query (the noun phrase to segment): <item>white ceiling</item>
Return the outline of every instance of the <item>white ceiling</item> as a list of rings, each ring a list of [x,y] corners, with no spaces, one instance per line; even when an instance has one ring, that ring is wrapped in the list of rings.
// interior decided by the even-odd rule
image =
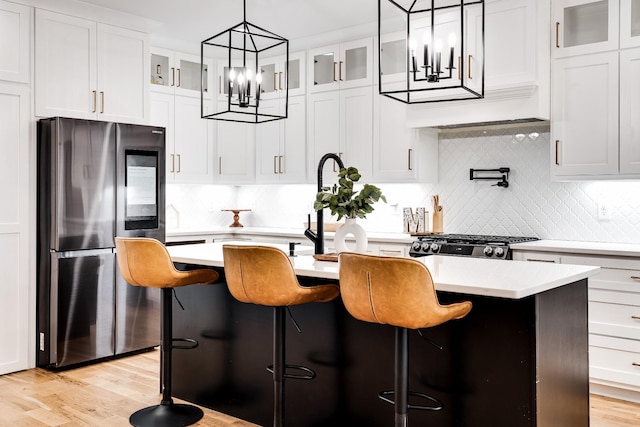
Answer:
[[[240,23],[243,19],[242,0],[80,0],[81,2],[146,18],[152,21],[151,41],[172,40],[194,46],[198,50],[201,41]],[[374,24],[377,18],[377,0],[247,0],[247,21],[257,26],[264,28],[290,40],[319,37],[325,34],[351,27]]]

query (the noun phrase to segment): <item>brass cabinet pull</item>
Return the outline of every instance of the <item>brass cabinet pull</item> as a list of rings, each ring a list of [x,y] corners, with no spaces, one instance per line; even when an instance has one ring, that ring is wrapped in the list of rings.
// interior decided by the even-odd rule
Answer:
[[[95,90],[92,91],[93,99],[93,108],[92,112],[95,113],[97,109],[97,91]]]
[[[222,159],[220,155],[219,157],[219,173],[221,176],[222,172]]]
[[[560,22],[556,22],[555,31],[555,42],[556,48],[560,48],[559,41],[559,32]]]
[[[635,320],[640,320],[640,316],[638,316],[632,315],[631,318]]]
[[[640,276],[636,276],[634,275],[629,277],[631,278],[629,279],[636,280],[640,280]]]
[[[170,172],[173,173],[175,172],[175,155],[173,154],[171,154],[171,168]]]
[[[181,71],[178,67],[177,72],[178,79],[177,80],[177,85],[175,86],[180,87],[181,85]]]
[[[343,81],[342,72],[343,65],[344,61],[339,61],[339,80],[342,81]]]
[[[273,156],[273,173],[276,174],[278,173],[276,163],[277,165],[277,157],[279,156]]]
[[[334,60],[333,65],[333,81],[336,82],[337,82],[336,75],[336,66],[337,64]]]
[[[221,96],[222,92],[222,76],[219,76],[219,93]]]
[[[100,91],[101,97],[101,109],[100,113],[103,114],[104,114],[105,95],[104,91]]]
[[[177,173],[180,173],[181,171],[181,155],[179,154],[177,154],[178,165],[177,169]]]
[[[541,262],[550,263],[554,263],[557,261],[553,260],[541,259],[527,258],[526,261],[533,262]]]
[[[472,55],[468,55],[468,79],[472,79],[471,70],[472,59]]]
[[[640,363],[634,362],[632,362],[632,366],[640,367]]]
[[[457,74],[458,80],[461,80],[461,56],[458,56],[458,61]]]
[[[278,165],[279,173],[281,174],[285,173],[283,171],[282,164],[283,156],[281,155],[282,156],[278,156]]]
[[[171,86],[174,86],[175,84],[175,69],[173,66],[171,69],[172,78],[171,76]]]
[[[279,89],[282,90],[283,90],[282,81],[283,72],[279,72]]]
[[[560,165],[559,160],[559,140],[555,140],[555,164],[559,166]]]
[[[277,74],[279,73],[274,73],[273,78],[273,83],[274,91],[277,90],[278,87],[277,82]]]
[[[412,149],[408,149],[408,170],[410,171],[414,170],[412,168]]]
[[[400,250],[396,250],[384,249],[380,249],[380,253],[387,253],[400,254],[403,252]]]

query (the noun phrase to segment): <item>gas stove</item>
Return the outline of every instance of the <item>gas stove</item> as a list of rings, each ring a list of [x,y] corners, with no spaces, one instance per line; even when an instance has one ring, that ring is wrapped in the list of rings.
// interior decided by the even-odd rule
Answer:
[[[413,242],[409,252],[410,257],[420,257],[430,255],[445,255],[464,256],[480,258],[507,259],[512,259],[511,244],[539,240],[535,237],[509,236],[496,236],[474,235],[452,234],[434,234],[432,235],[418,236]]]

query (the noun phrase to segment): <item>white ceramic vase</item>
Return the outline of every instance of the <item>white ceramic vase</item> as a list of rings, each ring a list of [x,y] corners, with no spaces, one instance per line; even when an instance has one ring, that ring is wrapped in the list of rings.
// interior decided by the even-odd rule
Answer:
[[[365,253],[368,245],[368,239],[365,230],[357,223],[355,218],[346,218],[345,223],[338,228],[334,236],[334,246],[337,253],[348,252]],[[353,235],[355,242],[355,247],[351,248],[348,247],[345,241],[347,236]]]

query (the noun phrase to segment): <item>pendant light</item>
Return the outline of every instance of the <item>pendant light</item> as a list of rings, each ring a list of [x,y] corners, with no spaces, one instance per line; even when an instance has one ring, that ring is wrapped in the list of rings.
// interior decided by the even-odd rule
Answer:
[[[246,17],[246,0],[243,0],[243,22],[201,42],[201,69],[204,70],[205,58],[212,58],[220,64],[221,73],[218,82],[218,94],[224,94],[224,101],[215,102],[208,107],[214,112],[208,112],[205,103],[204,87],[201,91],[201,116],[206,119],[250,123],[261,123],[288,118],[288,78],[289,44],[288,40],[269,31],[247,22]],[[277,79],[273,75],[267,81],[261,66],[268,57],[272,64],[275,57],[282,57],[284,66],[284,80],[280,72]],[[272,91],[276,84],[283,89],[279,98],[284,101],[279,108],[264,108],[263,93]]]
[[[484,98],[484,0],[378,0],[379,94],[409,104]]]

